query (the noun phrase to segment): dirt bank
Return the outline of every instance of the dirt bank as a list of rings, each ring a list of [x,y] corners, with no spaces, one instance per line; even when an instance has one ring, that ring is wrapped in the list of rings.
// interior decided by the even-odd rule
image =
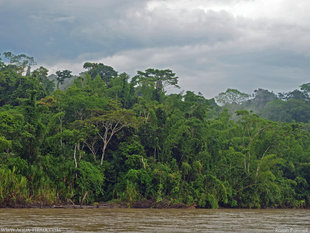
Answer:
[[[195,206],[191,206],[181,203],[171,203],[171,202],[167,200],[157,201],[153,199],[151,200],[141,200],[134,202],[112,202],[114,203],[106,202],[98,203],[86,205],[82,205],[71,203],[67,203],[49,204],[37,202],[27,203],[12,203],[14,202],[3,203],[0,207],[1,208],[67,208],[82,209],[105,208],[154,208],[158,209],[167,208],[195,208]]]

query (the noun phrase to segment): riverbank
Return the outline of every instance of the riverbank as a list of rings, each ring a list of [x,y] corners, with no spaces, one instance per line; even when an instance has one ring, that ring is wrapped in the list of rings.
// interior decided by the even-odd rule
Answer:
[[[47,208],[64,209],[68,208],[75,209],[84,209],[107,208],[152,208],[159,209],[170,208],[179,209],[196,208],[195,205],[188,205],[181,203],[172,203],[167,200],[158,201],[152,200],[140,200],[135,202],[106,202],[90,204],[87,205],[83,204],[65,203],[61,204],[49,204],[37,202],[27,203],[8,203],[0,205],[0,208]]]

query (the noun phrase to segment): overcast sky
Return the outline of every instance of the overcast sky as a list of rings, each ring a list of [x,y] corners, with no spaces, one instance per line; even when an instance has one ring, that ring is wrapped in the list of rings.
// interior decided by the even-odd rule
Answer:
[[[176,72],[182,89],[203,93],[208,99],[229,88],[235,88],[243,92],[252,93],[254,89],[261,88],[272,90],[276,93],[296,89],[302,84],[310,82],[310,0],[304,0],[47,0],[0,0],[0,52],[9,51],[19,54],[24,53],[35,58],[38,64],[46,67],[52,72],[68,68],[76,74],[83,71],[82,66],[85,61],[100,62],[113,67],[119,72],[126,72],[132,76],[139,70],[150,68],[168,68]]]

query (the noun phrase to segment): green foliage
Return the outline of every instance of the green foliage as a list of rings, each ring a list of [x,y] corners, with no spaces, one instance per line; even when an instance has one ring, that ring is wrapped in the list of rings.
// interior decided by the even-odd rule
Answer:
[[[62,70],[64,71],[58,71],[56,72],[57,78],[56,76],[57,84],[57,89],[59,89],[59,84],[64,84],[64,81],[67,79],[69,79],[73,77],[72,73],[71,75],[72,71],[66,70]]]
[[[32,77],[33,77],[39,80],[40,83],[44,88],[47,94],[51,94],[53,91],[55,87],[55,86],[54,82],[48,79],[48,70],[45,68],[41,66],[41,67],[37,69],[32,72]]]
[[[12,170],[4,167],[0,167],[0,206],[10,205],[13,206],[16,204],[20,204],[25,203],[25,202],[28,198],[28,194],[27,181],[26,177],[25,177],[21,175],[17,175],[15,172],[15,168],[14,166]]]
[[[24,72],[26,67],[28,66],[28,69],[26,75],[29,74],[28,70],[29,70],[31,66],[36,64],[33,57],[30,57],[24,54],[22,54],[16,55],[11,52],[3,52],[4,56],[9,62],[8,68],[12,68],[21,74]]]
[[[216,98],[216,100],[220,103],[225,105],[226,104],[240,104],[244,102],[248,99],[249,99],[250,95],[245,93],[243,93],[239,91],[236,89],[232,89],[228,88],[225,92],[220,93]]]
[[[83,204],[92,203],[95,201],[99,201],[102,197],[104,194],[103,186],[105,177],[104,176],[104,171],[102,167],[93,165],[92,163],[85,161],[81,161],[78,168],[78,173],[76,182],[78,191],[76,195],[79,203],[85,203]]]
[[[88,70],[87,73],[92,77],[90,78],[94,79],[98,76],[108,85],[115,76],[117,76],[117,72],[110,66],[105,65],[101,63],[94,63],[86,62],[85,64],[84,62],[83,68]]]
[[[54,91],[54,84],[47,76],[47,69],[42,67],[30,72],[30,66],[34,61],[25,55],[20,56],[7,53],[8,65],[0,60],[0,206],[7,206],[32,203],[47,205],[62,203],[89,204],[116,199],[127,202],[130,207],[135,202],[149,200],[171,204],[182,203],[203,208],[235,207],[254,208],[281,207],[300,208],[310,207],[310,165],[309,84],[302,84],[299,90],[277,95],[267,90],[257,89],[251,100],[249,95],[234,89],[219,94],[217,98],[228,110],[216,105],[215,101],[205,99],[202,94],[189,91],[176,94],[167,94],[167,87],[178,87],[178,77],[170,70],[148,69],[131,78],[126,73],[118,74],[113,68],[100,63],[85,63],[84,67],[87,71],[76,77],[72,85],[63,90],[59,90],[59,85],[72,76],[70,70],[57,71],[58,88]],[[24,75],[27,65],[29,71]]]
[[[11,141],[6,139],[5,137],[0,135],[0,152],[2,152],[6,150],[8,150],[12,147],[12,143]]]

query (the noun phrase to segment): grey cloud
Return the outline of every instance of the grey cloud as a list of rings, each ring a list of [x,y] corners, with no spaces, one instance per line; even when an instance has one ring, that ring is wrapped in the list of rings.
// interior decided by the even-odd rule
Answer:
[[[17,50],[21,47],[28,52],[32,52],[34,56],[44,60],[49,59],[54,60],[58,58],[64,58],[71,59],[77,57],[82,53],[87,53],[96,52],[100,49],[104,56],[108,55],[118,50],[113,34],[116,36],[115,29],[110,27],[110,22],[124,14],[127,9],[141,5],[140,1],[94,1],[96,0],[88,1],[66,1],[54,0],[52,1],[20,0],[14,1],[4,1],[0,2],[0,16],[1,22],[5,22],[0,27],[2,29],[0,42],[5,47]],[[13,44],[8,43],[9,39],[19,41]],[[41,56],[43,50],[46,56]]]
[[[131,15],[124,19],[117,25],[125,36],[131,38],[137,38],[143,46],[161,46],[182,45],[200,43],[217,43],[222,41],[229,40],[236,36],[237,32],[233,27],[234,21],[232,17],[222,12],[221,13],[211,12],[206,13],[202,10],[198,10],[191,12],[177,12],[177,14],[171,10],[163,9],[157,9],[151,12],[145,11],[142,12],[137,15]]]
[[[57,0],[46,2],[41,2],[33,0],[27,0],[25,1],[15,1],[15,7],[11,1],[8,7],[13,11],[21,12],[21,14],[16,16],[15,22],[23,22],[24,26],[19,23],[14,25],[16,37],[24,37],[25,41],[24,46],[27,48],[28,43],[38,55],[40,51],[45,50],[53,60],[58,56],[64,56],[72,59],[82,53],[101,52],[101,56],[107,56],[125,49],[142,49],[148,47],[155,47],[177,45],[183,45],[195,43],[216,43],[220,41],[228,40],[235,36],[236,32],[232,24],[233,20],[230,16],[224,13],[220,13],[210,12],[206,13],[201,10],[190,12],[175,12],[165,8],[157,9],[152,12],[146,10],[145,5],[147,1],[143,4],[139,1],[73,1],[61,1]],[[27,28],[32,28],[31,33],[27,34]],[[8,16],[9,19],[13,17]]]
[[[309,81],[309,71],[310,73],[309,59],[305,54],[296,52],[283,48],[276,48],[272,46],[264,46],[253,49],[251,44],[248,46],[241,40],[232,42],[220,44],[216,46],[202,45],[175,46],[171,47],[129,51],[120,53],[102,60],[115,67],[119,70],[128,72],[133,76],[137,69],[143,70],[152,66],[159,68],[171,68],[180,76],[180,86],[187,90],[200,91],[206,96],[210,98],[229,87],[239,89],[250,94],[254,89],[263,88],[274,90],[276,92],[287,91]]]
[[[235,16],[226,11],[220,11],[182,8],[174,9],[164,5],[159,5],[152,9],[148,8],[148,3],[155,1],[128,0],[106,1],[92,0],[53,0],[49,1],[29,0],[0,1],[0,42],[2,51],[9,50],[18,53],[25,52],[37,58],[38,62],[57,69],[58,63],[72,64],[72,68],[78,74],[82,62],[87,60],[102,62],[113,66],[120,71],[135,74],[136,70],[142,70],[150,67],[165,68],[171,68],[179,75],[181,86],[185,89],[200,91],[210,98],[229,87],[237,88],[247,92],[259,87],[265,88],[269,87],[276,91],[283,89],[294,88],[304,82],[308,82],[310,50],[309,42],[310,38],[310,26],[306,23],[300,25],[267,19],[252,19]],[[235,4],[239,2],[251,2],[251,0],[207,0],[195,0],[196,4]],[[188,4],[194,4],[193,1],[179,1]]]

